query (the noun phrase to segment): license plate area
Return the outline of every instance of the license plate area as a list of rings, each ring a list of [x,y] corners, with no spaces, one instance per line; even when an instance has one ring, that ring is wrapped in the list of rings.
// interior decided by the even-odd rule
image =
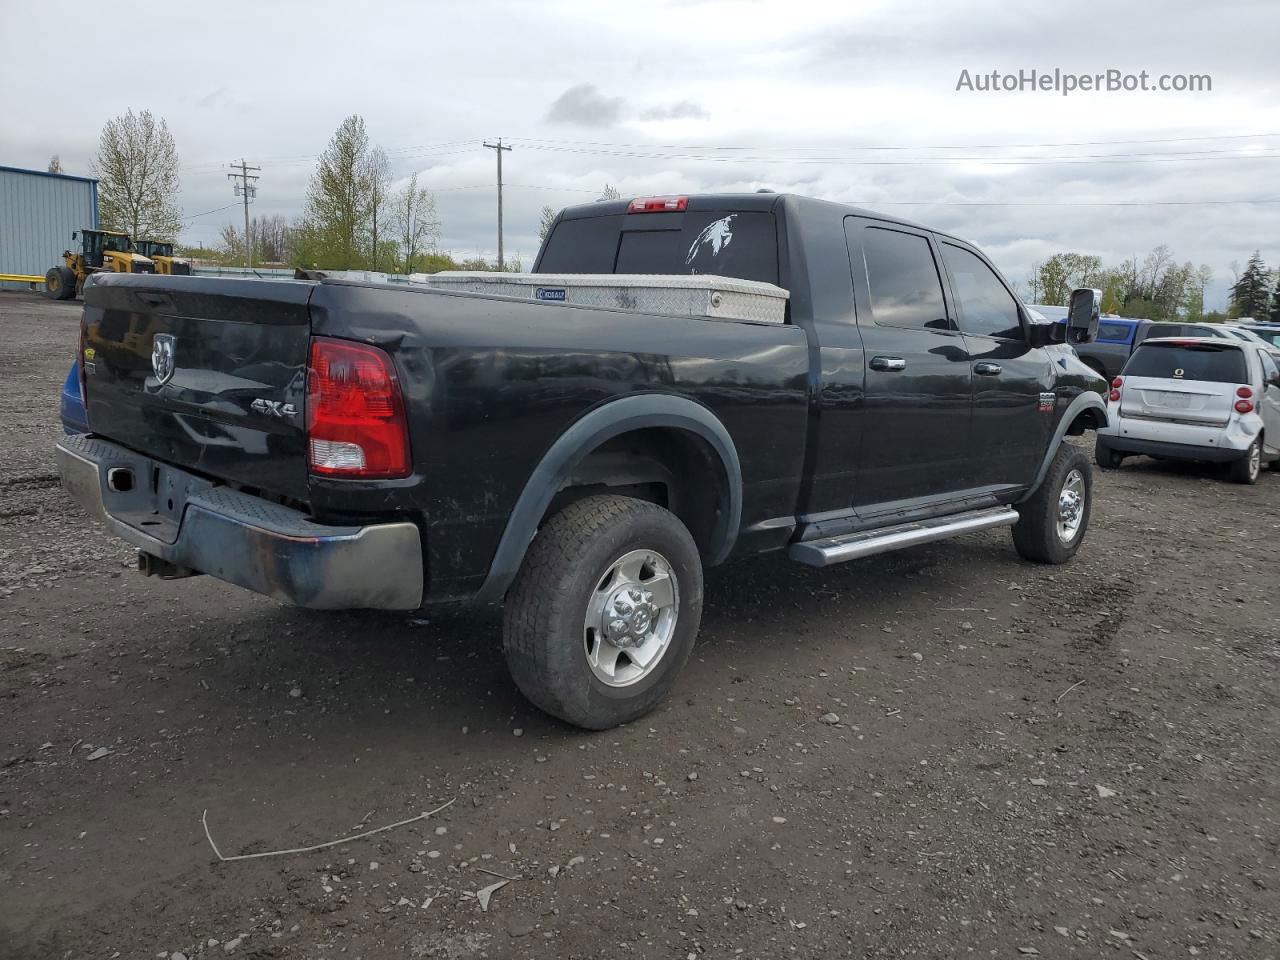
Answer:
[[[176,541],[188,499],[194,494],[212,488],[214,484],[183,471],[139,455],[130,455],[115,458],[100,469],[103,500],[107,512],[120,521],[149,536],[168,544]]]
[[[1188,394],[1174,392],[1150,391],[1148,395],[1150,405],[1177,410],[1186,410],[1203,406],[1203,398],[1198,397]]]

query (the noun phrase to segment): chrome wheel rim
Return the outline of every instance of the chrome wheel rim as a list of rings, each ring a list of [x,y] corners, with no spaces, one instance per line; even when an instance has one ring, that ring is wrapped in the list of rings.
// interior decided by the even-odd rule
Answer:
[[[665,557],[653,550],[633,550],[613,561],[596,585],[587,603],[583,637],[584,653],[591,671],[601,682],[613,687],[625,687],[638,683],[653,672],[671,645],[677,623],[679,596],[677,578]]]
[[[1059,495],[1058,512],[1056,527],[1058,538],[1067,545],[1075,539],[1083,522],[1085,502],[1087,494],[1083,473],[1076,468],[1070,472],[1064,482]]]
[[[1256,441],[1251,447],[1249,454],[1249,477],[1252,479],[1257,477],[1260,471],[1261,463],[1261,444]]]

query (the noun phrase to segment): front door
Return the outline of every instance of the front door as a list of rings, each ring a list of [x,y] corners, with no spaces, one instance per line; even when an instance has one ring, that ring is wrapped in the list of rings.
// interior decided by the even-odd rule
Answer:
[[[1029,347],[1023,312],[1018,301],[991,265],[974,251],[944,238],[939,244],[957,310],[957,315],[972,368],[973,412],[971,439],[976,485],[986,488],[1012,488],[1031,484],[1038,473],[1055,419],[1056,404],[1054,359],[1049,351]]]
[[[861,451],[851,505],[865,516],[907,510],[946,498],[972,485],[968,444],[972,377],[965,343],[951,318],[932,239],[928,232],[863,218],[848,218],[846,228],[866,370]]]

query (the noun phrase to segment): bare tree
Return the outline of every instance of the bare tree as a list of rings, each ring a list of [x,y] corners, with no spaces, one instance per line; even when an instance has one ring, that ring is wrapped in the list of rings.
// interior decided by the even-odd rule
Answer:
[[[370,226],[370,253],[369,257],[370,269],[377,271],[379,267],[379,254],[380,232],[385,234],[390,192],[390,163],[384,150],[380,147],[375,147],[368,154],[365,165],[365,181],[367,185],[367,198]]]
[[[249,224],[253,261],[260,264],[288,262],[291,258],[291,248],[293,241],[293,228],[286,217],[279,214],[267,217],[254,217]],[[220,248],[229,262],[244,260],[244,247],[243,230],[232,224],[222,226],[220,233]]]
[[[621,195],[618,189],[609,183],[605,183],[600,196],[598,198],[599,201],[606,201],[620,199]]]
[[[99,205],[103,227],[126,231],[132,236],[163,240],[175,240],[182,226],[181,215],[175,201],[180,185],[178,173],[179,159],[174,140],[163,118],[156,118],[147,109],[135,115],[131,109],[124,115],[109,120],[101,132],[98,152],[91,165],[99,179]]]
[[[415,262],[420,252],[434,242],[439,232],[439,221],[436,214],[434,199],[426,187],[418,187],[418,175],[414,172],[405,188],[396,195],[393,201],[393,217],[406,273],[413,272]]]
[[[60,174],[64,173],[64,169],[60,161],[60,158],[58,154],[53,154],[48,163],[47,172],[54,174]]]
[[[541,243],[545,243],[546,239],[549,234],[557,216],[557,211],[549,205],[544,205],[541,210],[540,215],[540,223],[538,235]]]

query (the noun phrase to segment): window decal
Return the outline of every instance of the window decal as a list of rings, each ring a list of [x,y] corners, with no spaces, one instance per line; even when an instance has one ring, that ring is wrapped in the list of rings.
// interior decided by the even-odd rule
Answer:
[[[707,225],[698,235],[690,247],[685,261],[686,265],[692,266],[704,246],[710,247],[712,258],[716,256],[731,243],[733,236],[731,225],[736,215],[731,214]]]

